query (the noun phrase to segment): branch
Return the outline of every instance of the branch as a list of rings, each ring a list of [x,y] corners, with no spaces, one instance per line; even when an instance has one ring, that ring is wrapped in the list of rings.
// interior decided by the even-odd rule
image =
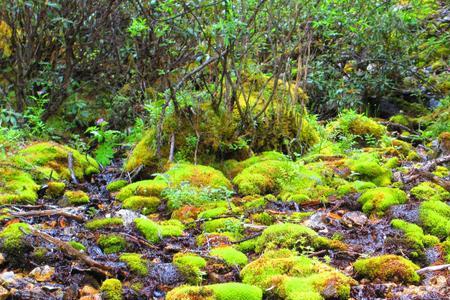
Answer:
[[[415,272],[420,275],[428,272],[439,271],[439,270],[450,269],[450,264],[446,264],[442,265],[439,265],[426,267],[418,270]]]
[[[60,215],[80,222],[84,221],[83,217],[76,215],[70,213],[63,209],[49,209],[47,210],[36,210],[24,212],[11,213],[10,216],[15,217],[36,217],[43,216]]]

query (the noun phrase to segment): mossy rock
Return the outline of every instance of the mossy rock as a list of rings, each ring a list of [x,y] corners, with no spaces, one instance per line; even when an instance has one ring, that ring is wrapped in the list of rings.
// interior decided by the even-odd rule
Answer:
[[[127,160],[124,165],[124,171],[130,172],[142,166],[147,170],[147,173],[151,173],[157,171],[158,167],[158,158],[156,154],[155,133],[155,129],[151,129],[144,133],[143,137],[136,145],[132,151],[131,154]]]
[[[224,206],[220,206],[215,208],[205,210],[198,214],[197,219],[200,220],[205,220],[213,218],[218,217],[227,213],[230,210],[226,207]]]
[[[207,221],[202,224],[202,228],[204,232],[210,233],[219,232],[230,232],[239,233],[243,231],[242,223],[241,221],[237,219],[232,217],[227,217],[229,218],[212,219],[214,220]]]
[[[123,224],[123,220],[120,218],[99,218],[91,220],[85,223],[85,227],[90,230],[94,230],[106,228],[110,228],[120,226],[124,225]]]
[[[299,299],[349,299],[351,285],[357,284],[354,280],[328,265],[317,260],[303,256],[299,256],[294,252],[286,249],[275,251],[269,251],[259,258],[245,266],[241,271],[242,283],[253,284],[267,291],[268,296],[273,296],[280,299],[288,299],[292,300]]]
[[[124,239],[121,235],[115,234],[109,234],[107,235],[102,235],[98,238],[97,242],[98,244],[102,249],[105,254],[110,254],[120,252],[124,250],[127,244],[125,238]]]
[[[391,122],[399,124],[404,126],[409,127],[411,124],[410,118],[405,115],[401,114],[398,114],[393,116],[388,120]]]
[[[79,190],[75,191],[66,191],[64,194],[64,199],[63,201],[65,206],[75,206],[87,204],[90,202],[88,194],[83,191]]]
[[[122,201],[132,196],[156,197],[160,197],[163,190],[169,186],[165,180],[157,179],[152,180],[145,180],[136,182],[125,186],[121,188],[115,197],[119,200]]]
[[[244,169],[254,164],[269,160],[284,161],[289,161],[288,157],[282,153],[275,151],[264,151],[245,160],[239,162],[235,160],[227,161],[225,162],[223,167],[224,171],[228,178],[233,178]]]
[[[109,183],[108,184],[106,187],[106,189],[110,192],[116,192],[118,191],[125,186],[128,185],[128,181],[126,180],[120,179],[122,180],[116,180]]]
[[[50,181],[47,185],[46,196],[46,197],[51,199],[53,198],[57,198],[63,195],[65,187],[66,187],[65,183],[63,182]]]
[[[38,198],[37,192],[39,189],[39,185],[35,182],[30,174],[13,165],[6,164],[4,165],[0,164],[0,204],[34,204]]]
[[[391,184],[391,180],[392,174],[391,170],[382,165],[379,158],[376,154],[372,153],[363,153],[352,156],[349,160],[348,158],[345,163],[358,179],[364,181],[369,181],[374,183],[378,186],[386,186]]]
[[[169,292],[166,297],[166,300],[262,300],[263,291],[258,287],[251,285],[234,282],[230,282],[228,283],[217,284],[202,286],[181,286],[174,289]]]
[[[235,249],[235,248],[228,246],[225,246],[221,247],[213,248],[209,253],[210,256],[217,257],[225,261],[226,264],[233,266],[237,266],[241,267],[245,266],[248,262],[248,259],[246,255],[240,251]]]
[[[365,136],[369,135],[375,138],[379,139],[387,132],[386,127],[380,124],[374,120],[368,117],[351,110],[347,110],[342,112],[336,120],[332,122],[327,126],[327,131],[340,132],[345,135],[352,134],[364,139],[364,135]]]
[[[415,272],[421,268],[409,260],[397,255],[384,255],[363,259],[359,259],[352,265],[357,276],[369,279],[370,280],[380,280],[384,282],[389,282],[391,281],[403,283],[410,283],[414,284],[420,282],[420,276]]]
[[[30,226],[26,223],[12,223],[4,228],[0,233],[0,250],[8,255],[15,257],[16,256],[21,256],[29,245],[27,243],[24,238],[25,238],[26,234],[30,232]]]
[[[82,154],[78,151],[67,146],[51,142],[43,142],[39,143],[33,144],[21,150],[11,158],[19,167],[30,170],[37,180],[45,180],[51,177],[57,180],[70,180],[70,171],[68,167],[68,161],[69,153],[71,152],[73,156],[73,170],[77,179],[82,180],[86,177],[99,172],[99,165],[92,157]]]
[[[430,200],[433,201],[446,201],[450,200],[450,193],[447,191],[442,187],[434,183],[430,182],[423,182],[418,185],[412,188],[411,190],[411,194],[416,198],[419,200],[424,201]]]
[[[123,253],[119,258],[119,260],[126,263],[128,267],[132,272],[137,274],[141,276],[146,276],[148,273],[147,260],[143,259],[141,254],[133,253]]]
[[[339,196],[340,195],[342,196],[346,195],[350,193],[360,193],[370,189],[376,188],[377,187],[373,182],[361,181],[357,180],[357,181],[347,183],[338,187],[337,191]]]
[[[209,166],[189,164],[190,163],[178,163],[180,164],[175,164],[166,172],[158,176],[165,178],[168,182],[171,187],[178,186],[183,183],[188,182],[191,186],[198,187],[225,188],[231,189],[232,187],[231,182],[224,176],[222,172]]]
[[[138,218],[134,220],[134,222],[136,227],[141,234],[149,241],[153,243],[159,242],[162,238],[167,237],[181,236],[183,234],[184,226],[180,221],[176,220],[172,220],[164,221],[159,224],[149,219],[145,218]]]
[[[102,284],[100,288],[100,290],[102,293],[103,299],[108,300],[122,300],[123,298],[122,293],[123,295],[123,290],[122,283],[117,279],[106,279]]]
[[[142,213],[147,214],[153,213],[157,211],[158,206],[161,204],[161,200],[159,198],[150,196],[131,196],[123,201],[123,208],[128,209],[130,209],[136,211],[142,211]]]
[[[450,205],[440,201],[426,201],[422,202],[419,208],[419,217],[421,224],[428,232],[442,239],[450,236]]]
[[[207,266],[207,261],[203,258],[196,254],[186,253],[177,253],[173,258],[173,263],[183,275],[187,283],[192,284],[199,284],[202,282],[202,278],[206,273],[202,270]]]
[[[378,216],[383,216],[386,210],[395,205],[403,204],[407,202],[407,197],[406,193],[399,189],[395,188],[381,187],[376,188],[365,191],[358,199],[358,202],[362,204],[362,209],[364,213],[370,214],[374,214]]]

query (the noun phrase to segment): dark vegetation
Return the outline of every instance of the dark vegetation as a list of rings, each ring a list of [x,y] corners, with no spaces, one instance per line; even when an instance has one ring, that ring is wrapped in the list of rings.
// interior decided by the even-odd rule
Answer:
[[[0,299],[175,299],[179,300],[338,299],[449,299],[450,229],[450,8],[445,0],[348,1],[339,0],[311,1],[305,0],[85,1],[75,0],[47,1],[0,0],[0,257]]]

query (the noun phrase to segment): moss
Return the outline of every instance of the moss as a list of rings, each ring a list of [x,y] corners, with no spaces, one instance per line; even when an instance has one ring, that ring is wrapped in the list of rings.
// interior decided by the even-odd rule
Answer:
[[[446,256],[445,257],[447,262],[450,263],[450,238],[446,238],[448,239],[444,242],[442,244],[443,249],[446,254]]]
[[[262,295],[263,293],[261,289],[255,286],[234,282],[230,282],[228,283],[216,284],[204,286],[180,286],[170,291],[167,295],[166,299],[169,300],[262,300]]]
[[[434,172],[432,173],[435,175],[442,178],[446,177],[450,175],[450,171],[447,167],[443,166],[437,166]]]
[[[256,238],[255,238],[245,241],[242,242],[237,245],[237,249],[245,253],[251,252],[255,250],[257,243],[258,239]]]
[[[38,198],[37,191],[39,190],[39,186],[33,179],[31,175],[25,172],[13,165],[9,166],[8,164],[4,166],[0,165],[0,204],[34,204]]]
[[[420,276],[415,272],[420,268],[409,260],[397,255],[383,255],[381,256],[373,257],[365,259],[358,259],[353,265],[355,272],[358,276],[372,280],[380,280],[386,282],[392,281],[406,283],[418,283],[420,280]]]
[[[390,118],[389,121],[395,123],[400,124],[404,126],[410,126],[410,119],[406,116],[402,114],[397,114],[399,115],[395,115]]]
[[[12,158],[16,164],[24,168],[29,168],[33,169],[33,172],[39,180],[46,179],[51,175],[53,179],[60,180],[64,179],[69,181],[70,177],[70,171],[68,167],[68,158],[70,151],[73,156],[73,168],[75,175],[79,180],[83,180],[85,176],[89,176],[99,172],[99,165],[94,159],[89,156],[81,154],[80,152],[67,146],[60,145],[52,142],[43,142],[41,143],[36,143],[21,150]]]
[[[277,251],[269,251],[259,258],[245,266],[241,271],[241,275],[243,283],[252,284],[256,285],[265,290],[269,290],[269,294],[275,298],[295,300],[296,299],[325,299],[325,292],[329,298],[348,299],[351,285],[355,284],[356,282],[339,271],[315,259],[312,259],[305,256],[297,256],[295,252],[285,249]],[[328,295],[330,290],[334,292],[333,295]]]
[[[40,263],[42,263],[44,262],[47,255],[49,251],[47,248],[41,247],[36,247],[33,251],[32,255],[34,259]]]
[[[227,207],[215,207],[217,208],[209,209],[204,211],[199,214],[198,215],[197,219],[209,219],[214,218],[227,213],[228,211]]]
[[[393,157],[386,161],[386,163],[384,165],[385,167],[390,169],[397,168],[400,164],[399,158],[397,157]]]
[[[234,242],[243,238],[242,234],[238,232],[232,232],[226,231],[224,232],[216,233],[218,232],[210,233],[203,233],[197,236],[196,241],[198,246],[206,246],[210,247],[211,245],[216,246],[224,245],[229,243]]]
[[[227,246],[223,247],[220,247],[212,249],[209,253],[209,255],[223,259],[228,265],[234,266],[236,265],[241,267],[247,264],[248,263],[248,259],[246,255],[240,251],[235,249],[235,248]]]
[[[439,238],[432,235],[425,235],[422,228],[415,224],[411,223],[398,219],[391,220],[392,227],[396,229],[401,230],[404,234],[407,240],[412,244],[414,252],[421,256],[425,255],[424,254],[424,249],[435,245],[439,243]]]
[[[21,255],[27,247],[27,243],[24,239],[26,234],[30,232],[30,225],[23,223],[13,223],[4,228],[0,233],[1,247],[1,251],[9,255],[14,256]]]
[[[95,230],[104,228],[108,228],[123,225],[123,220],[120,218],[101,218],[97,219],[94,219],[90,221],[86,222],[85,227],[90,230]]]
[[[177,186],[184,182],[188,182],[191,186],[200,187],[223,188],[227,188],[231,190],[232,186],[230,182],[220,171],[208,166],[188,164],[186,163],[174,164],[167,172],[166,171],[163,175],[159,175],[166,178],[171,186]]]
[[[121,300],[123,299],[122,294],[123,290],[122,289],[122,283],[117,279],[106,279],[102,284],[100,289],[105,300]]]
[[[135,253],[125,253],[120,256],[120,261],[125,262],[131,271],[141,276],[146,276],[148,273],[147,261],[146,260],[142,258],[142,255]]]
[[[174,210],[171,215],[171,218],[174,219],[178,220],[184,223],[189,223],[193,222],[197,219],[199,214],[202,210],[202,208],[191,205],[184,205],[178,209]]]
[[[67,201],[68,205],[81,205],[89,203],[89,196],[83,191],[77,190],[79,191],[66,191],[64,194],[65,201]]]
[[[164,189],[168,187],[168,184],[163,180],[157,179],[152,180],[145,180],[136,182],[128,185],[120,189],[120,190],[115,197],[119,200],[122,201],[132,196],[160,197],[161,193]]]
[[[202,226],[202,228],[205,232],[209,233],[216,232],[241,232],[242,230],[242,225],[240,221],[238,219],[234,218],[222,218],[220,219],[216,219],[208,221],[206,221]]]
[[[421,158],[417,152],[415,151],[410,151],[406,157],[407,160],[410,161],[420,161],[421,159]]]
[[[110,254],[119,252],[124,250],[126,246],[126,240],[122,236],[115,234],[110,234],[108,235],[101,235],[97,241],[98,244],[102,249],[105,254]]]
[[[411,144],[407,142],[396,139],[391,140],[392,146],[393,146],[397,153],[398,154],[402,156],[406,156],[410,153],[409,152],[413,150],[413,148]]]
[[[372,182],[361,181],[357,180],[357,181],[347,183],[343,185],[339,186],[337,190],[338,194],[342,196],[351,193],[356,193],[356,192],[360,193],[370,189],[376,188],[376,185]]]
[[[129,183],[128,182],[127,180],[116,180],[111,182],[106,186],[106,189],[110,192],[114,192],[118,191]]]
[[[421,223],[426,230],[430,233],[440,238],[445,238],[450,236],[450,206],[443,202],[437,201],[426,201],[422,202],[419,208],[419,218]]]
[[[252,220],[257,223],[259,224],[266,225],[268,226],[273,224],[275,220],[275,219],[273,216],[266,212],[261,212],[263,213],[253,214],[252,216]]]
[[[386,168],[387,167],[382,166],[377,155],[372,153],[363,153],[356,155],[346,161],[346,164],[350,169],[360,180],[373,182],[378,186],[386,186],[391,184],[391,180],[392,174],[391,170]]]
[[[442,187],[434,183],[430,182],[423,182],[418,185],[412,188],[411,190],[411,194],[419,200],[424,201],[430,200],[435,201],[446,201],[450,199],[450,193],[447,191]]]
[[[395,188],[380,187],[365,191],[359,198],[358,202],[362,204],[362,209],[364,213],[370,214],[374,214],[378,216],[382,216],[387,209],[394,205],[402,204],[407,202],[407,197],[406,193],[399,189]]]
[[[141,140],[137,143],[128,159],[125,163],[124,168],[125,171],[130,172],[137,168],[143,166],[148,169],[154,171],[156,170],[158,165],[158,161],[156,153],[155,136],[155,129],[151,129],[146,132]]]
[[[357,112],[348,110],[342,112],[337,120],[332,123],[328,127],[341,132],[344,134],[351,134],[359,136],[370,135],[374,137],[379,139],[386,133],[386,129],[384,125],[379,124],[374,120],[363,115],[355,113]]]
[[[236,176],[240,172],[244,169],[254,164],[269,160],[282,161],[288,161],[289,159],[282,153],[274,151],[265,151],[260,153],[245,160],[239,162],[235,161],[233,163],[229,163],[224,166],[224,171],[228,178],[232,178]]]
[[[86,247],[81,243],[74,241],[69,241],[68,244],[77,250],[82,251],[86,251]]]
[[[153,213],[157,211],[158,206],[161,204],[161,200],[159,198],[150,196],[151,197],[141,196],[132,196],[124,200],[123,204],[123,208],[129,209],[137,211],[141,211],[145,214]]]
[[[202,281],[202,276],[206,273],[201,270],[206,267],[207,263],[205,259],[195,254],[185,253],[177,253],[173,258],[173,263],[179,270],[183,275],[187,283],[192,284],[200,284]]]
[[[176,220],[168,220],[159,223],[159,226],[162,237],[178,237],[183,235],[184,226],[180,221]]]
[[[49,181],[47,185],[48,185],[46,192],[46,196],[49,198],[56,198],[62,196],[64,192],[64,190],[66,186],[64,182]]]
[[[149,241],[155,243],[160,241],[161,237],[161,232],[159,225],[155,222],[148,219],[140,218],[134,220],[135,224],[136,227],[141,234]]]

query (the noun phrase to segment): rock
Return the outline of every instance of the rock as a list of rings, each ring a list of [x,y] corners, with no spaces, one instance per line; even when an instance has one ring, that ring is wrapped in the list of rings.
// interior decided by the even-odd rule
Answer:
[[[38,267],[32,270],[29,274],[29,275],[33,277],[39,282],[49,281],[51,279],[55,272],[55,268],[47,265],[46,265],[42,267]]]
[[[117,211],[116,216],[122,218],[123,220],[124,225],[127,226],[132,225],[135,219],[144,217],[144,216],[134,211],[125,209],[120,209],[122,210]]]
[[[304,225],[314,230],[327,230],[327,226],[326,225],[323,221],[323,219],[325,215],[326,214],[322,212],[318,212],[318,213],[313,214],[310,218],[305,221]]]
[[[101,296],[100,295],[99,290],[96,289],[89,285],[85,285],[80,291],[80,300],[101,300]]]
[[[347,226],[348,227],[359,226],[363,226],[367,223],[368,219],[366,215],[364,213],[357,211],[351,211],[353,212],[348,212],[344,214],[341,220],[343,224]]]
[[[10,291],[0,285],[0,300],[6,300],[10,295]]]
[[[161,264],[156,264],[150,273],[151,276],[157,279],[160,284],[169,285],[171,285],[179,282],[182,280],[182,276],[178,270],[173,264],[169,263],[159,263]]]
[[[14,284],[17,280],[17,278],[14,272],[10,271],[7,271],[0,274],[0,283],[9,284]]]

